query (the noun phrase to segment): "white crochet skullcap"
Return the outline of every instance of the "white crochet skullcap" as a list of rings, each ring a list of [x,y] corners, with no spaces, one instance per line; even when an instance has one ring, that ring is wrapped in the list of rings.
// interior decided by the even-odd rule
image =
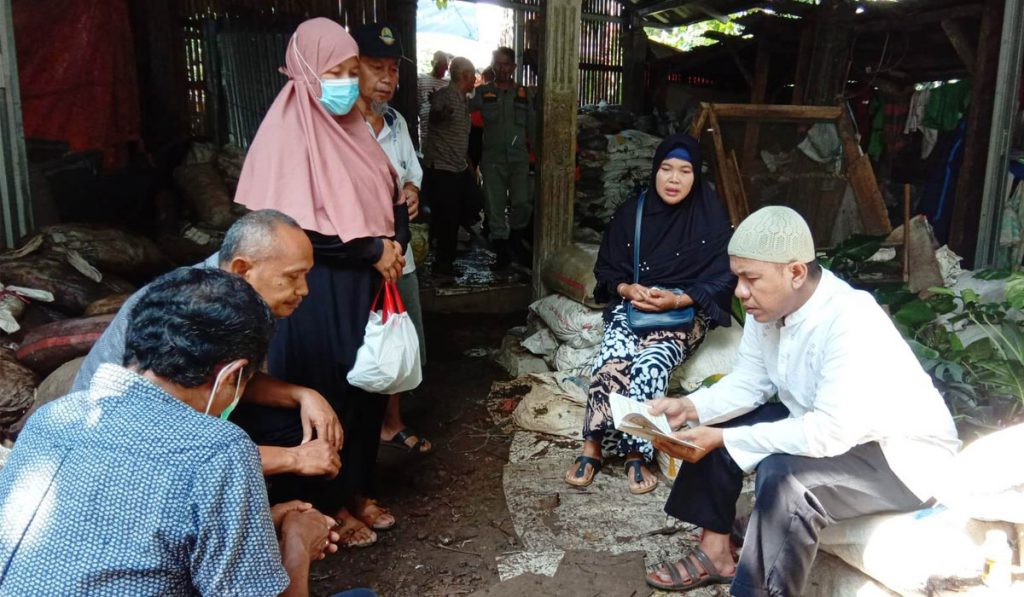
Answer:
[[[788,207],[780,206],[766,206],[752,213],[736,227],[728,247],[728,255],[767,262],[786,264],[794,262],[808,263],[815,260],[815,251],[813,239],[807,224],[800,214]]]

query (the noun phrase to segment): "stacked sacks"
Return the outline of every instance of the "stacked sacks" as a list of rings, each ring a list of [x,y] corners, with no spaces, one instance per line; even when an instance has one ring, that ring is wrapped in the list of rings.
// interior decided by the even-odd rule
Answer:
[[[536,330],[523,341],[523,347],[544,359],[555,370],[589,380],[603,334],[602,310],[586,306],[559,294],[553,294],[537,301],[530,306],[530,312],[540,320],[535,324]]]
[[[575,216],[578,221],[592,221],[607,222],[617,208],[625,199],[647,183],[650,173],[650,163],[661,138],[638,130],[628,129],[599,137],[596,119],[581,115],[578,133],[579,154],[577,158],[579,173],[576,194]]]

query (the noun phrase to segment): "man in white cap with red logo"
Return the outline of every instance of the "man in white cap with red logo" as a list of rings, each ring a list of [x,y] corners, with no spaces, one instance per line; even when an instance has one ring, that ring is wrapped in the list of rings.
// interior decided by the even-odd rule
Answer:
[[[748,313],[734,369],[713,386],[682,398],[662,398],[651,402],[652,413],[667,415],[677,438],[696,444],[698,449],[656,440],[656,447],[684,461],[665,508],[670,515],[703,528],[700,545],[677,561],[660,564],[646,578],[652,587],[681,591],[711,584],[731,584],[732,595],[802,595],[817,550],[820,530],[833,523],[869,514],[915,510],[926,505],[960,444],[949,410],[899,332],[870,294],[854,289],[815,262],[814,242],[805,221],[793,209],[770,205],[753,213],[737,227],[728,248],[732,272],[739,278],[735,293]],[[730,537],[744,474],[756,471],[756,498],[738,563],[731,556]]]

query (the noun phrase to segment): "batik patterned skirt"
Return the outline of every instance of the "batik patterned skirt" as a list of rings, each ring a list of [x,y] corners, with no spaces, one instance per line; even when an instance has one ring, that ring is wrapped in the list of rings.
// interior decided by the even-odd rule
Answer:
[[[609,399],[611,393],[618,393],[638,402],[648,401],[665,395],[672,371],[692,356],[704,340],[708,327],[708,320],[699,312],[691,329],[676,331],[661,330],[640,334],[635,333],[628,324],[625,307],[620,305],[613,309],[611,319],[606,324],[599,354],[595,362],[583,427],[583,439],[601,439],[604,453],[616,453],[622,457],[631,452],[639,452],[648,463],[653,459],[653,446],[649,441],[614,431]]]

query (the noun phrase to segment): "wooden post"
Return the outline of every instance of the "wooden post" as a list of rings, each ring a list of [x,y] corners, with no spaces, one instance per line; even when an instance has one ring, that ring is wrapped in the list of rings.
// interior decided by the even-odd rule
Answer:
[[[579,42],[581,30],[581,3],[577,0],[548,0],[544,3],[540,74],[542,92],[539,134],[539,191],[537,195],[536,209],[533,276],[534,296],[539,297],[547,293],[541,278],[542,266],[552,253],[571,243],[572,235],[575,186],[574,182],[579,69]]]
[[[387,0],[387,21],[394,29],[401,42],[404,55],[410,60],[400,60],[399,71],[399,85],[391,104],[406,119],[410,133],[416,141],[418,133],[417,63],[416,26],[417,4],[415,0]]]
[[[815,27],[813,47],[802,102],[813,105],[835,105],[838,96],[845,87],[849,57],[852,46],[853,36],[851,21],[854,14],[854,4],[845,0],[822,0],[815,14]]]
[[[813,51],[814,39],[814,29],[812,25],[805,25],[802,30],[798,50],[797,62],[794,73],[794,87],[791,103],[797,105],[802,104],[804,100],[805,92],[807,85],[807,80],[810,57]]]
[[[763,104],[766,100],[767,87],[770,64],[770,53],[766,41],[762,39],[758,44],[755,65],[755,70],[751,92],[750,104]],[[741,166],[744,170],[750,171],[757,157],[760,128],[756,122],[749,122],[746,127]]]
[[[647,87],[645,82],[647,62],[648,39],[642,25],[640,18],[632,11],[627,11],[626,16],[629,20],[629,26],[622,32],[623,62],[623,103],[625,108],[637,114],[644,113],[646,104],[645,91]]]
[[[974,49],[971,45],[963,28],[962,22],[955,19],[945,19],[941,21],[941,25],[955,51],[966,67],[970,75],[974,76],[976,59]]]
[[[973,267],[979,227],[984,179],[991,128],[1004,6],[1003,0],[985,0],[982,16],[975,66],[971,103],[967,113],[963,156],[952,213],[949,238],[949,245],[957,254],[963,256],[966,267]]]
[[[847,111],[842,108],[838,123],[838,129],[843,148],[847,177],[855,195],[866,234],[881,235],[889,234],[892,230],[884,200],[878,186],[869,157],[862,152],[855,133],[855,127]]]

